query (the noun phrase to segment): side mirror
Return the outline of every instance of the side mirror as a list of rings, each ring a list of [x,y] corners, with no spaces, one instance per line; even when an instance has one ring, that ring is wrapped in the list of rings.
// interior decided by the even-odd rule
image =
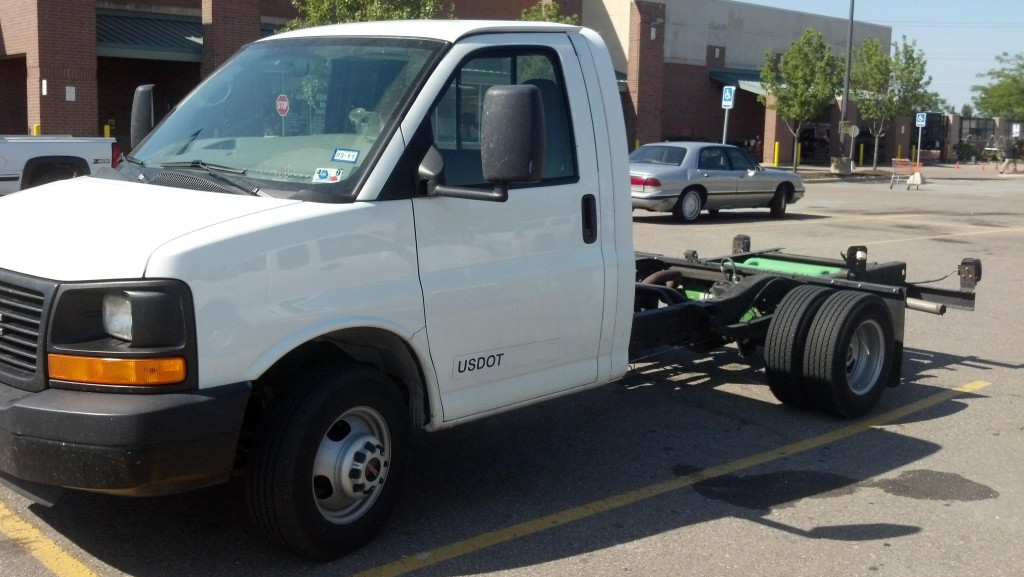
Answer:
[[[133,151],[148,134],[153,127],[154,122],[153,99],[153,84],[137,86],[134,94],[131,115],[130,138],[130,146]]]
[[[481,131],[481,150],[483,174],[487,181],[500,185],[516,182],[536,182],[542,178],[545,153],[545,121],[540,91],[535,85],[507,85],[490,87],[485,94]]]
[[[432,145],[419,166],[419,178],[427,183],[427,196],[438,196],[504,202],[508,199],[508,184],[539,181],[543,174],[545,150],[545,122],[540,92],[536,86],[529,85],[492,86],[485,94],[481,126],[481,164],[484,178],[495,186],[493,190],[482,190],[474,188],[447,185],[443,183],[444,161],[437,149]]]

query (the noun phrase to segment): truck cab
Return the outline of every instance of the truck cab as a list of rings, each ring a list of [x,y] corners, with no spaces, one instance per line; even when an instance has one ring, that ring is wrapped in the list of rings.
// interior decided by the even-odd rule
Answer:
[[[624,125],[610,58],[597,34],[566,24],[454,21],[345,24],[287,33],[248,45],[186,97],[115,169],[0,199],[8,236],[33,235],[41,221],[58,233],[38,243],[0,245],[0,389],[0,478],[41,501],[54,501],[57,487],[133,496],[164,494],[224,481],[234,469],[247,475],[254,518],[270,539],[306,557],[330,558],[371,538],[395,499],[410,428],[438,429],[610,381],[626,371],[633,298],[633,252]]]

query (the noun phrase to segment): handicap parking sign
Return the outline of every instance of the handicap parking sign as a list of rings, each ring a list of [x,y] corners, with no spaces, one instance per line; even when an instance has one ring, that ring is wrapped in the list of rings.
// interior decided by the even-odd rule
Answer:
[[[721,103],[723,109],[729,109],[733,108],[735,88],[734,86],[724,86],[722,96],[722,105]]]
[[[926,113],[922,112],[918,112],[920,113],[916,113],[916,127],[926,127]]]

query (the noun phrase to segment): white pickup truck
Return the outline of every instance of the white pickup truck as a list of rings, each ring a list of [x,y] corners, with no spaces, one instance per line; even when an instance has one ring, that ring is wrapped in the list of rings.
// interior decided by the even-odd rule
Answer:
[[[92,174],[101,169],[116,166],[120,152],[114,138],[57,136],[0,136],[0,196],[57,180]]]
[[[715,348],[734,344],[741,353],[763,353],[768,384],[784,404],[851,417],[870,412],[885,387],[899,383],[905,309],[943,313],[947,305],[971,310],[982,263],[964,259],[958,289],[929,289],[906,283],[904,263],[868,263],[866,247],[851,247],[844,261],[749,250],[749,239],[738,237],[731,255],[717,260],[634,254],[624,121],[611,60],[599,35],[587,29],[557,24],[454,21],[349,24],[290,32],[249,44],[180,103],[113,171],[51,184],[0,199],[4,236],[33,242],[0,243],[0,479],[39,502],[52,503],[64,488],[131,496],[168,494],[244,476],[251,518],[269,540],[303,557],[329,560],[373,538],[400,495],[411,429],[437,430],[607,383],[626,374],[629,362],[669,347]],[[139,91],[132,128],[145,127],[147,91]]]

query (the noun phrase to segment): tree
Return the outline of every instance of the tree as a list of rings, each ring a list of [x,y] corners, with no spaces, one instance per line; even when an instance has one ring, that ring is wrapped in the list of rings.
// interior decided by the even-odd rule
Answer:
[[[576,25],[580,23],[578,14],[562,16],[561,11],[561,6],[554,0],[538,0],[537,4],[523,10],[519,20],[528,21],[544,21]]]
[[[944,110],[948,107],[938,95],[927,90],[932,78],[925,76],[926,62],[922,52],[916,49],[916,42],[908,44],[904,36],[902,45],[892,44],[893,52],[892,56],[882,50],[881,42],[874,38],[867,38],[855,51],[851,68],[851,88],[862,118],[870,121],[870,133],[875,139],[872,167],[877,169],[879,143],[893,119],[923,110]]]
[[[1001,66],[978,76],[991,78],[993,82],[987,85],[978,85],[972,86],[972,91],[979,94],[973,100],[976,110],[983,116],[1016,119],[1024,119],[1024,54],[1018,54],[1011,56],[1005,52],[995,57],[997,61]]]
[[[974,118],[974,111],[973,107],[969,104],[963,104],[960,111],[960,116],[963,118]]]
[[[768,108],[775,110],[794,136],[793,155],[793,170],[798,169],[797,145],[804,123],[819,116],[824,108],[833,101],[840,77],[838,59],[833,55],[830,47],[824,42],[822,34],[808,28],[790,47],[779,60],[773,52],[767,51],[765,55],[765,63],[759,72],[768,95],[759,95],[758,100]]]
[[[299,13],[298,17],[288,22],[285,28],[289,30],[336,23],[384,20],[401,20],[431,18],[437,17],[441,10],[440,0],[290,0]]]

